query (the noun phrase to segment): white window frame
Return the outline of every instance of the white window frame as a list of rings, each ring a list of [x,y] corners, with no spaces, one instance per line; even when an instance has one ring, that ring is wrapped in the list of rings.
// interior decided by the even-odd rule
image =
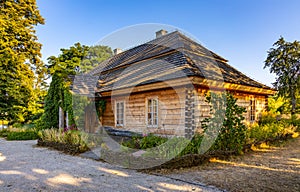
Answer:
[[[118,127],[124,127],[125,123],[125,101],[121,100],[119,101],[115,101],[115,126]],[[118,105],[122,104],[123,104],[123,113],[124,114],[120,113],[118,106]],[[119,119],[120,116],[118,115],[122,114],[122,119]],[[120,120],[124,122],[120,123],[119,122]]]
[[[250,102],[250,111],[249,109],[250,113],[250,122],[252,122],[256,121],[256,100],[255,99],[251,99]]]
[[[159,102],[158,97],[150,97],[146,99],[146,123],[147,127],[154,128],[158,128],[159,122]],[[152,106],[149,106],[149,101],[151,101],[150,105]],[[151,119],[149,119],[149,118],[150,115]],[[156,107],[155,105],[154,103],[156,103]],[[150,120],[150,122],[149,124],[149,120]],[[156,125],[155,123],[156,120]]]

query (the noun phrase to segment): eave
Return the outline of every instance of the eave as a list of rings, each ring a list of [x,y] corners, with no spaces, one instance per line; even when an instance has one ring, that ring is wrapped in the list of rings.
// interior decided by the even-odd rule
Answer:
[[[179,78],[171,80],[167,80],[163,82],[149,83],[151,84],[139,85],[134,87],[130,87],[119,89],[101,91],[101,89],[96,90],[104,97],[107,97],[112,95],[125,95],[142,92],[146,92],[163,89],[171,88],[186,87],[198,87],[209,90],[222,91],[226,91],[246,93],[251,94],[264,95],[268,96],[269,95],[274,95],[277,91],[274,89],[262,88],[244,85],[237,84],[221,81],[209,80],[199,77],[186,77],[184,78]]]

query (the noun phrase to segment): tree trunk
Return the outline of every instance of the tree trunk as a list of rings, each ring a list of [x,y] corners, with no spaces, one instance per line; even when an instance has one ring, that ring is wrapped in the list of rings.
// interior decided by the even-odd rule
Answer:
[[[291,107],[292,105],[291,111],[291,115],[294,115],[296,110],[296,97],[294,87],[292,87],[291,92]]]
[[[64,125],[65,119],[65,117],[63,109],[60,107],[59,108],[59,123],[58,128],[64,128],[65,124]]]

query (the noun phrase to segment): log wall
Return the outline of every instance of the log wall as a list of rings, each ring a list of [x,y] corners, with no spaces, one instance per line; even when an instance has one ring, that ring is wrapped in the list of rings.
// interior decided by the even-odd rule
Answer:
[[[147,134],[148,133],[152,133],[166,135],[184,135],[184,131],[185,105],[185,88],[176,88],[176,90],[170,88],[151,92],[140,93],[122,96],[115,96],[107,100],[106,110],[103,116],[103,126],[109,126],[116,127],[115,119],[114,115],[115,109],[115,102],[124,101],[125,105],[125,119],[124,126],[118,128],[126,130],[130,130]],[[146,117],[147,113],[146,112],[147,100],[150,98],[157,98],[159,102],[158,103],[158,127],[147,127]]]
[[[210,116],[210,106],[205,100],[205,94],[207,93],[207,89],[199,88],[195,89],[190,87],[190,89],[182,87],[175,90],[171,88],[148,92],[140,93],[135,93],[130,95],[116,96],[107,99],[107,106],[102,119],[103,123],[103,126],[109,126],[121,129],[134,131],[147,134],[148,133],[152,133],[164,135],[174,135],[185,136],[191,132],[202,132],[201,121]],[[257,121],[261,113],[266,107],[266,97],[267,96],[234,92],[234,96],[238,99],[237,104],[246,108],[247,112],[244,114],[246,123],[250,123],[250,100],[255,100],[256,104],[256,119]],[[157,98],[159,102],[158,107],[158,127],[147,127],[146,114],[147,98]],[[125,106],[125,110],[124,125],[121,127],[116,127],[115,116],[115,102],[124,100]],[[193,90],[193,94],[189,92]],[[193,102],[189,101],[193,98]],[[188,95],[187,94],[192,95],[192,97]]]

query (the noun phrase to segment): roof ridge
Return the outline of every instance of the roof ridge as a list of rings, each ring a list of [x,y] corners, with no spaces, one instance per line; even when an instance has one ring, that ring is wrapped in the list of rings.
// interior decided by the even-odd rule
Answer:
[[[197,45],[195,46],[199,46],[203,48],[205,49],[203,50],[207,50],[211,55],[212,53],[212,56],[217,57],[217,58],[226,62],[227,62],[229,61],[216,53],[212,51],[198,42],[196,41],[198,40],[194,40],[184,34],[180,32],[178,33],[180,37],[185,39],[189,41],[188,42]]]
[[[200,44],[194,41],[188,37],[178,30],[175,30],[171,32],[164,35],[160,37],[155,38],[151,40],[141,44],[133,47],[122,52],[116,55],[114,55],[106,60],[102,62],[96,67],[89,72],[88,73],[92,74],[93,72],[93,71],[97,71],[97,69],[101,68],[101,64],[106,62],[107,61],[109,61],[105,63],[108,64],[110,60],[111,61],[116,60],[121,57],[125,54],[129,52],[139,48],[148,44],[157,45],[164,45],[165,41],[164,43],[161,43],[163,39],[168,39],[169,36],[176,35],[175,38],[182,38],[186,39],[191,43],[195,44],[204,48],[214,55],[218,55],[214,53]],[[179,40],[176,40],[182,45],[174,48],[174,47],[171,48],[178,49],[182,48],[184,49],[186,48],[183,42]],[[146,58],[143,59],[145,59],[152,58],[150,57]],[[219,57],[223,59],[220,55]],[[131,58],[127,58],[127,60],[129,59]],[[104,69],[106,66],[103,67],[103,68]],[[98,72],[94,73],[96,74]],[[224,60],[226,60],[225,58]]]

